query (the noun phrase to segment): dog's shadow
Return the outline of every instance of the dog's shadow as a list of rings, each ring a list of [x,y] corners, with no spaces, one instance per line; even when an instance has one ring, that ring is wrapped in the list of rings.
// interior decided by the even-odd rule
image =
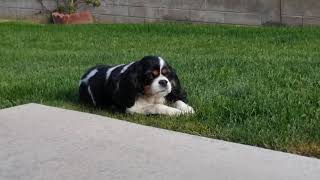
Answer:
[[[54,100],[65,102],[69,104],[71,104],[75,105],[79,104],[78,95],[78,89],[74,88],[63,88],[61,89],[60,89],[56,92],[54,96]]]

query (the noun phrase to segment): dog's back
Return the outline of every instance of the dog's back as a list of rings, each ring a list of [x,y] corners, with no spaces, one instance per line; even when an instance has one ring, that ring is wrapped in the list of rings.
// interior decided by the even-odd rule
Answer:
[[[105,84],[106,79],[106,75],[107,71],[113,66],[98,65],[91,68],[82,76],[80,81],[79,88],[79,93],[80,101],[84,103],[91,104],[95,106],[104,106],[109,104],[112,102],[106,101],[107,96],[106,98],[105,96],[106,94],[107,93],[103,92]]]

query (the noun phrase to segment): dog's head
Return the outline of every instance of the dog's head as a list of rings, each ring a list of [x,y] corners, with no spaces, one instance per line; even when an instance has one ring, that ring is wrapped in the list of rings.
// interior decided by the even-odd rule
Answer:
[[[173,99],[179,96],[183,101],[185,98],[185,92],[181,89],[179,80],[176,74],[174,69],[162,58],[157,56],[146,56],[139,61],[138,61],[130,65],[122,75],[119,83],[119,87],[115,97],[118,102],[117,104],[127,107],[133,106],[136,99],[139,95],[149,96],[153,96],[158,98],[165,97],[169,100]]]
[[[152,56],[146,56],[136,64],[141,67],[140,72],[140,79],[138,82],[143,89],[142,93],[147,96],[152,96],[163,97],[169,94],[172,90],[172,86],[171,82],[173,82],[172,75],[173,71],[172,69],[165,60],[160,57]]]

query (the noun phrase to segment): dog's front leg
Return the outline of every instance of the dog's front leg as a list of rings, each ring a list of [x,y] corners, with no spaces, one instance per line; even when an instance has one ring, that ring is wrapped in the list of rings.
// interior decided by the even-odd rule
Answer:
[[[178,115],[182,114],[182,111],[178,109],[161,104],[151,104],[142,106],[136,105],[132,106],[134,107],[128,108],[127,107],[127,112],[130,113],[148,114],[158,114],[174,116],[174,115]]]
[[[178,109],[182,111],[183,114],[189,113],[191,114],[195,113],[194,109],[192,107],[180,100],[179,100],[175,102],[173,106]]]

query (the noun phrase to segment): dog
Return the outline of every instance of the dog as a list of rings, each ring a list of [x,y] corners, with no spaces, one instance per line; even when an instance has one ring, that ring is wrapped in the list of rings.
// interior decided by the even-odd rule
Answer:
[[[97,107],[105,107],[112,106],[121,111],[126,112],[131,114],[135,113],[148,115],[152,114],[167,115],[174,116],[172,115],[191,114],[195,112],[193,108],[187,104],[187,96],[186,91],[182,88],[178,77],[175,71],[163,58],[156,56],[144,56],[141,60],[130,63],[111,66],[105,65],[100,65],[90,68],[81,78],[79,88],[79,97],[81,102],[85,102]]]

